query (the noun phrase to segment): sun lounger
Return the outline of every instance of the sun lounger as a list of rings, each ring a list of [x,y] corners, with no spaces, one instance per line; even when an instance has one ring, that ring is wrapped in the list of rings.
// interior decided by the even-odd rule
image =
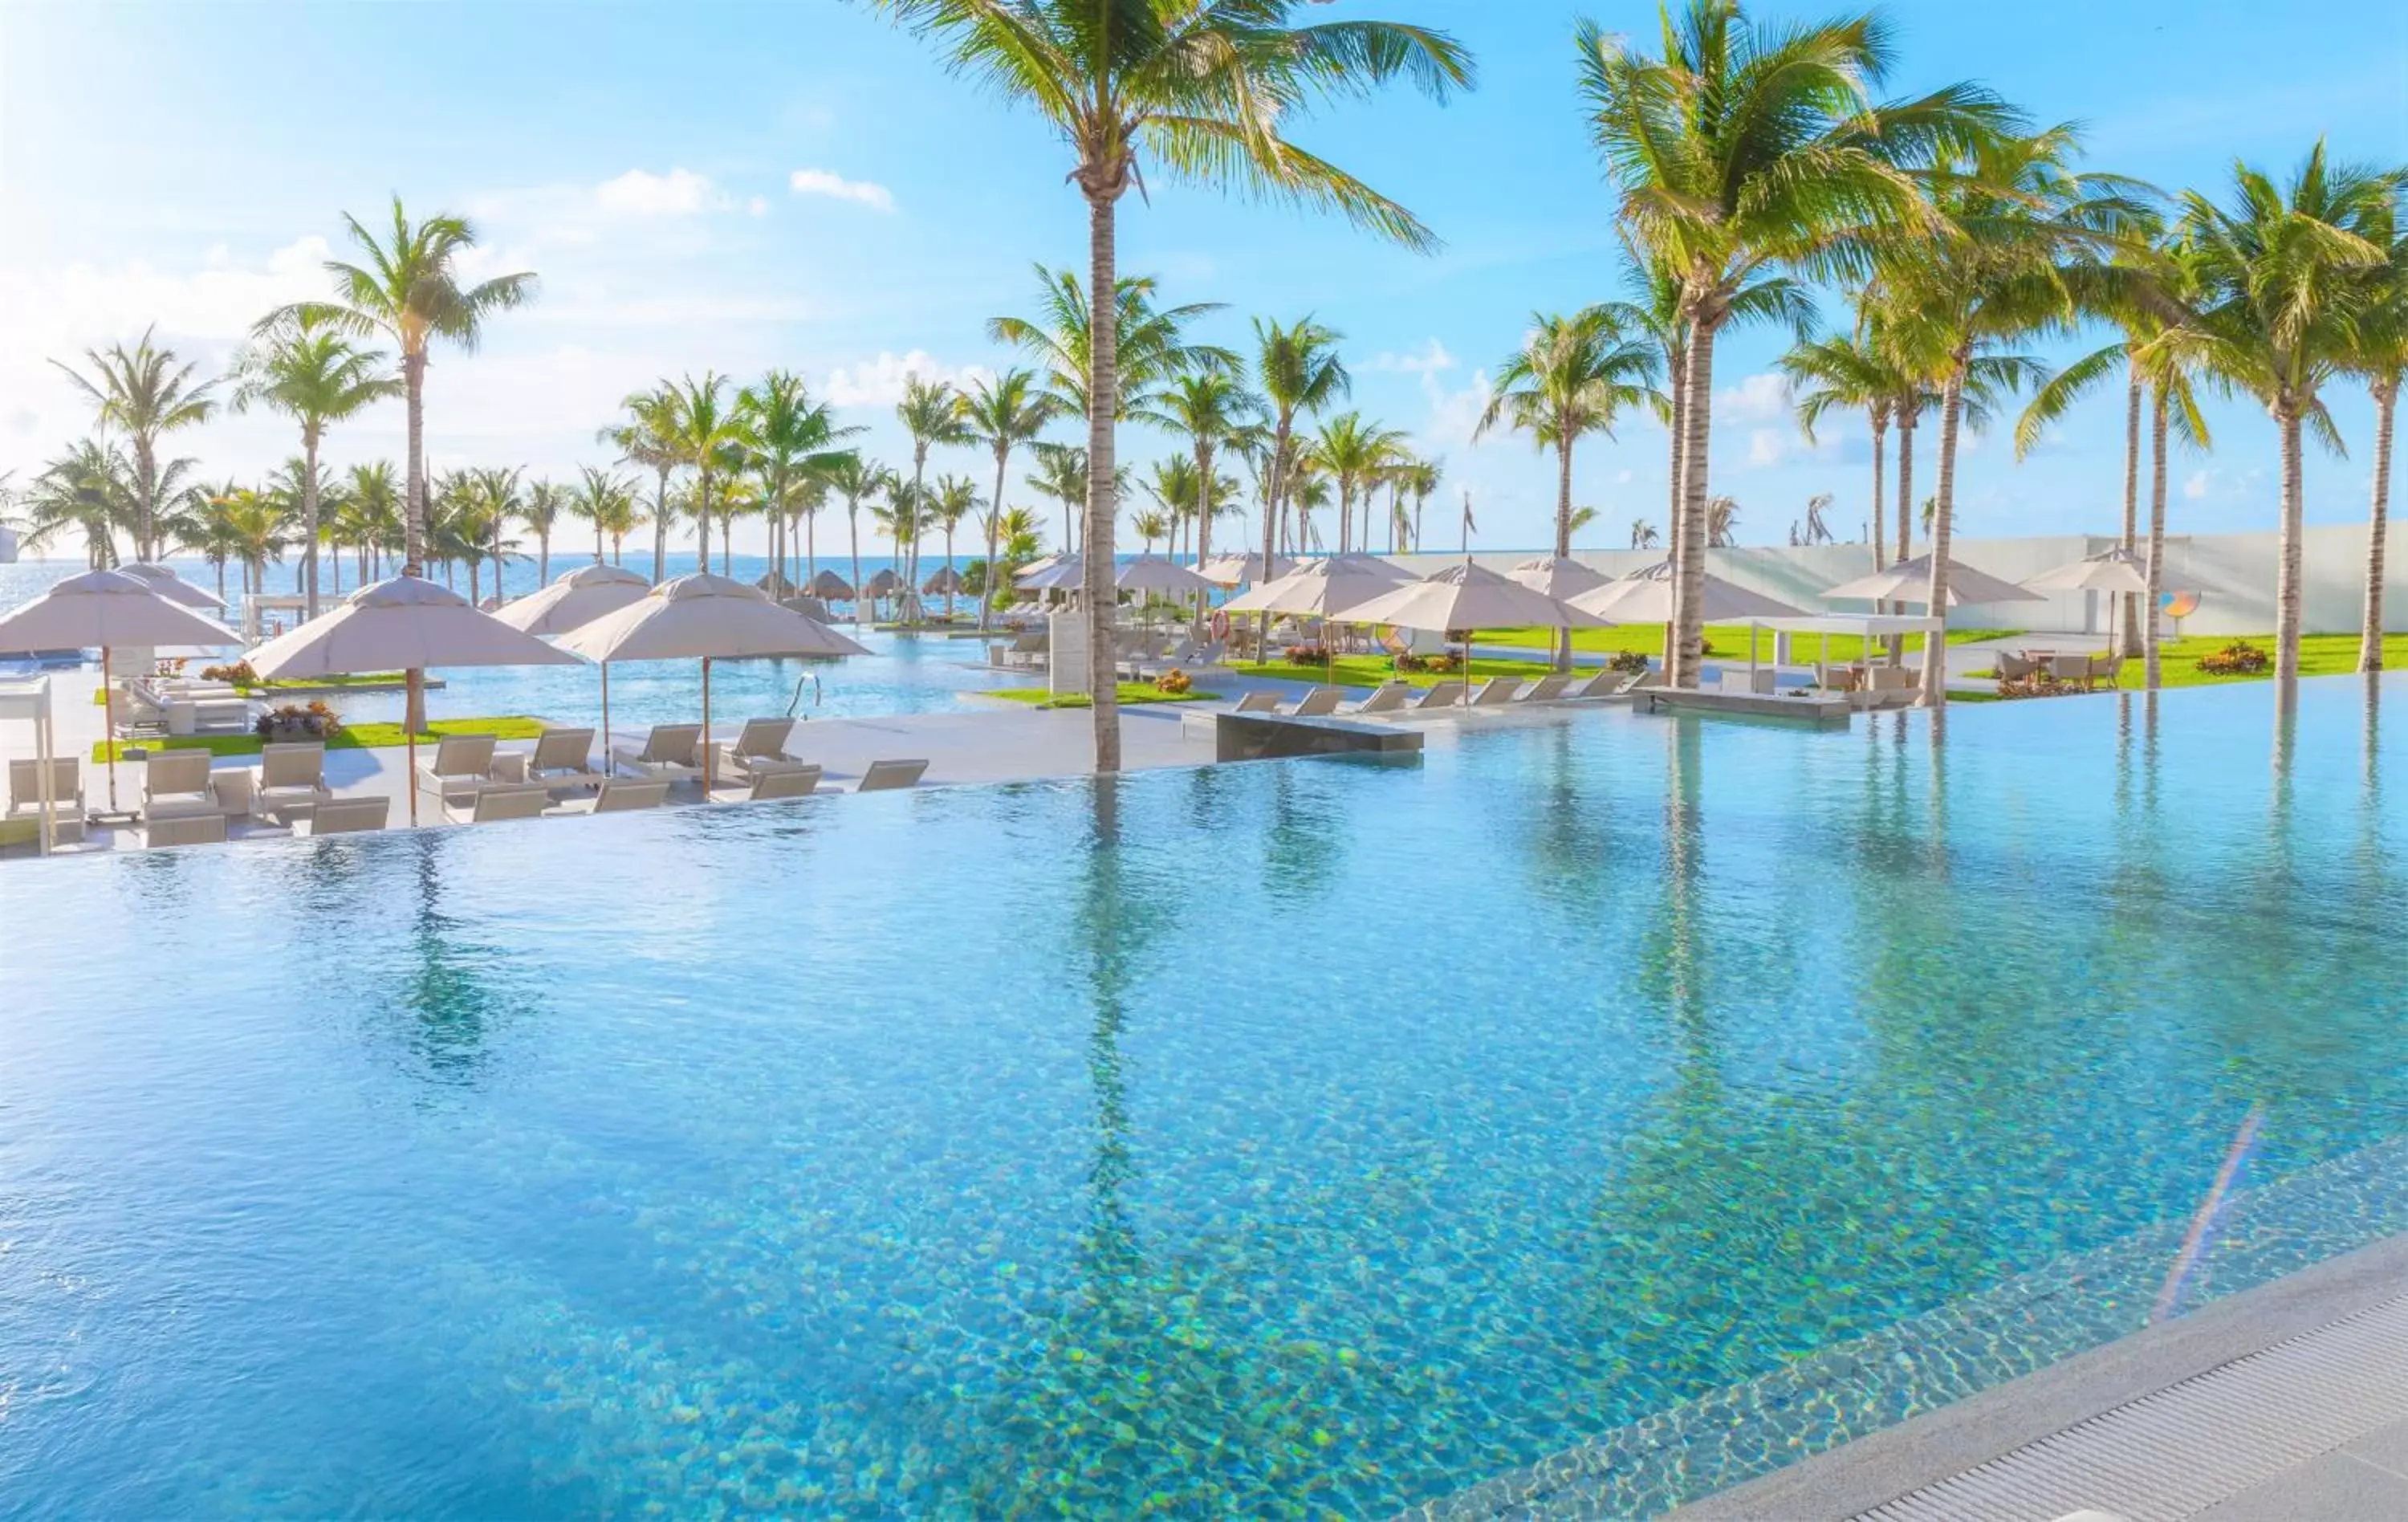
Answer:
[[[1558,699],[1570,690],[1576,679],[1572,675],[1557,674],[1540,679],[1514,700],[1521,703],[1543,703]]]
[[[702,738],[702,726],[695,724],[656,725],[642,743],[626,742],[614,746],[613,767],[648,780],[683,781],[700,777],[697,750]]]
[[[1403,682],[1389,682],[1382,685],[1357,705],[1340,711],[1351,716],[1369,716],[1405,710],[1415,690],[1411,684]]]
[[[755,719],[748,720],[736,740],[720,745],[716,770],[732,779],[751,778],[769,771],[789,770],[809,764],[786,753],[784,748],[796,722],[793,718]]]
[[[19,758],[8,761],[9,811],[10,815],[38,815],[42,808],[41,786],[41,763],[36,758]],[[79,756],[54,756],[51,761],[51,808],[58,818],[81,815],[84,805]]]
[[[254,770],[251,811],[259,817],[289,824],[292,811],[312,810],[334,797],[323,777],[324,744],[321,741],[270,743],[262,747],[260,766]]]
[[[1333,686],[1316,687],[1308,693],[1288,714],[1293,717],[1312,717],[1334,714],[1339,709],[1342,696],[1340,689]]]
[[[438,740],[433,759],[418,763],[416,785],[423,791],[435,791],[447,810],[463,799],[471,798],[494,784],[494,736],[490,735],[447,736]]]
[[[1609,668],[1584,682],[1578,682],[1561,696],[1560,701],[1595,701],[1621,696],[1632,690],[1637,682],[1643,679],[1644,673],[1629,673]]]
[[[1521,686],[1520,679],[1499,676],[1485,682],[1472,696],[1470,706],[1477,708],[1488,708],[1500,706],[1512,702]]]
[[[854,788],[854,792],[865,792],[911,788],[916,785],[929,764],[925,759],[877,760],[867,768]]]
[[[378,831],[387,827],[392,801],[389,797],[377,796],[337,798],[319,803],[308,817],[295,822],[292,829],[296,837],[315,837],[347,833]]]
[[[494,765],[494,780],[505,783],[540,783],[552,788],[599,786],[608,780],[605,772],[591,767],[595,729],[562,727],[544,730],[531,752],[498,753]]]
[[[1279,711],[1282,696],[1275,690],[1262,689],[1245,693],[1232,711],[1240,713],[1268,713]]]
[[[1458,705],[1466,690],[1466,685],[1462,681],[1443,680],[1433,684],[1412,708],[1415,711],[1426,711],[1448,708]]]
[[[814,792],[823,774],[823,768],[812,763],[757,772],[752,776],[747,797],[748,801],[763,801],[805,797]]]
[[[478,824],[540,817],[551,802],[550,789],[539,783],[488,783],[459,804],[447,797],[444,804],[446,816],[453,822]]]
[[[145,845],[151,847],[168,847],[222,843],[227,840],[226,816],[213,808],[208,813],[148,818],[145,824]]]
[[[222,814],[217,795],[210,783],[211,754],[205,750],[164,750],[152,752],[145,767],[143,815],[151,820],[195,817],[206,814]]]

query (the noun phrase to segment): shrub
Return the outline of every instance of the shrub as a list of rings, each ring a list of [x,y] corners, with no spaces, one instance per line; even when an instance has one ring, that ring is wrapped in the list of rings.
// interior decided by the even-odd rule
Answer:
[[[254,687],[260,684],[260,680],[248,661],[244,660],[231,665],[206,666],[201,672],[202,681],[220,682],[239,687]]]
[[[1287,662],[1294,664],[1324,664],[1329,660],[1329,651],[1324,643],[1304,643],[1285,647],[1284,657]]]
[[[1178,696],[1187,694],[1192,688],[1192,679],[1181,669],[1173,668],[1155,679],[1154,685],[1159,691],[1167,695]]]
[[[255,721],[254,731],[265,740],[296,736],[322,739],[331,738],[342,729],[340,718],[322,700],[313,700],[306,705],[283,705],[264,713]]]
[[[2197,660],[2196,668],[2201,672],[2214,675],[2252,675],[2263,673],[2270,668],[2271,658],[2267,652],[2243,640],[2237,640]]]
[[[1608,656],[1605,664],[1608,669],[1624,674],[1636,674],[1647,670],[1649,665],[1648,656],[1642,652],[1634,650],[1615,651]]]
[[[1998,696],[2003,699],[2055,696],[2080,693],[2084,690],[2080,683],[2059,680],[2044,671],[2038,671],[2025,677],[2003,679],[1997,683]]]
[[[1393,659],[1394,670],[1398,674],[1455,672],[1461,668],[1462,659],[1459,653],[1451,651],[1429,654],[1421,654],[1410,652],[1400,652]]]

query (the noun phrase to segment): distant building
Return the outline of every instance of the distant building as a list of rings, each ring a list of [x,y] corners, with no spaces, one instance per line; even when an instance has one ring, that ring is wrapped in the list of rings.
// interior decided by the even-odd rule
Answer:
[[[0,524],[0,564],[14,564],[18,558],[18,537],[16,531]]]

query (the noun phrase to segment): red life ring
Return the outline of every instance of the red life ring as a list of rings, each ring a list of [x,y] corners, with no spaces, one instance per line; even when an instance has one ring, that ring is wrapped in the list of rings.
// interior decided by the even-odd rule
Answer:
[[[1216,610],[1211,616],[1211,632],[1215,639],[1226,639],[1230,626],[1229,615],[1224,610]]]

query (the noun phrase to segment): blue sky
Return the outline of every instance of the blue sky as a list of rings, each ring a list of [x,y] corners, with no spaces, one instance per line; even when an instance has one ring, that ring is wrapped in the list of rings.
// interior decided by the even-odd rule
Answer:
[[[23,478],[88,425],[88,411],[46,361],[158,326],[178,351],[220,367],[260,310],[323,289],[319,261],[342,248],[341,211],[373,218],[396,190],[415,212],[465,210],[484,231],[486,269],[535,269],[544,289],[533,309],[501,319],[479,354],[441,354],[429,384],[429,455],[437,465],[520,465],[558,476],[603,456],[591,438],[624,393],[668,374],[800,369],[892,460],[903,453],[890,408],[907,369],[955,377],[1011,362],[982,336],[986,318],[1028,308],[1032,264],[1082,260],[1084,222],[1062,151],[1035,121],[948,78],[921,45],[842,0],[772,5],[19,5],[0,7],[0,463]],[[1447,241],[1435,258],[1407,254],[1334,222],[1164,182],[1121,217],[1123,270],[1159,276],[1168,299],[1227,303],[1203,334],[1237,344],[1251,316],[1314,314],[1344,334],[1357,408],[1414,436],[1478,501],[1484,543],[1520,548],[1546,538],[1551,475],[1519,439],[1470,440],[1486,378],[1537,309],[1567,309],[1619,292],[1608,198],[1578,116],[1570,34],[1578,15],[1644,35],[1652,7],[1537,0],[1341,0],[1333,14],[1385,15],[1449,28],[1476,53],[1481,88],[1444,108],[1405,93],[1328,110],[1296,135],[1410,206]],[[1977,6],[1915,0],[1887,7],[1902,36],[1899,91],[1980,78],[2046,121],[2084,121],[2093,164],[2169,186],[2221,187],[2234,156],[2286,168],[2320,133],[2349,158],[2408,162],[2408,6],[2367,0],[2290,7],[2157,0]],[[1742,541],[1781,542],[1809,495],[1831,491],[1843,537],[1862,522],[1867,479],[1862,427],[1798,438],[1770,370],[1776,341],[1741,337],[1720,354],[1714,486],[1740,499]],[[2019,466],[2002,436],[1976,440],[1966,459],[1960,533],[2110,530],[2119,510],[2120,405],[2105,395]],[[2249,407],[2219,407],[2214,455],[2177,464],[2176,531],[2272,524],[2272,427]],[[1582,452],[1576,495],[1602,512],[1595,544],[1619,543],[1635,516],[1662,522],[1663,433],[1641,417]],[[2349,521],[2364,512],[2371,408],[2346,387],[2332,401],[2354,457],[2310,462],[2310,519]],[[257,474],[293,450],[285,424],[258,415],[215,422],[180,441],[211,476]],[[333,436],[335,462],[400,453],[397,404]],[[1131,429],[1123,452],[1140,463],[1170,452],[1168,441]],[[938,463],[988,480],[969,451]]]

